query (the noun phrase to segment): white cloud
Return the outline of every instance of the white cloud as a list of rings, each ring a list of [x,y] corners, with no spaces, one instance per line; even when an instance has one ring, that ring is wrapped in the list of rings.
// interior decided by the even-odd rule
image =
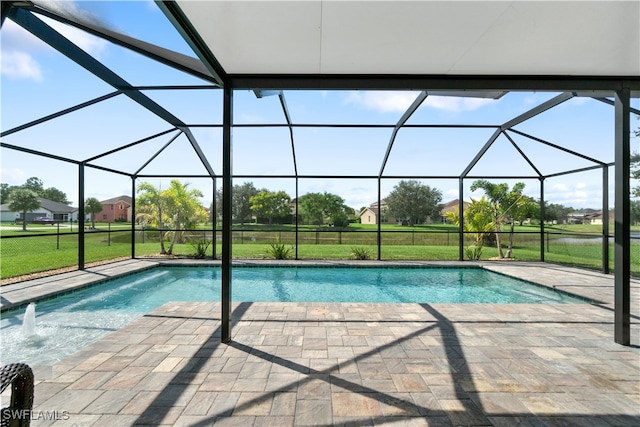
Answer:
[[[346,104],[354,104],[359,105],[367,109],[382,113],[395,112],[404,112],[410,106],[417,96],[417,92],[397,91],[391,91],[377,92],[371,91],[357,92],[353,91],[345,100]]]
[[[405,112],[418,96],[418,92],[406,91],[369,91],[357,92],[353,91],[345,100],[345,104],[354,104],[359,105],[367,109],[382,113],[395,112]],[[438,96],[428,96],[422,105],[428,107],[451,112],[472,111],[477,109],[494,101],[493,99],[473,98],[465,98]]]
[[[493,99],[475,98],[441,97],[443,96],[429,96],[423,103],[423,105],[434,108],[451,112],[472,111],[477,109],[494,101]]]
[[[23,185],[27,179],[27,175],[21,169],[15,168],[2,168],[1,177],[0,182],[9,184],[10,185]]]
[[[3,25],[2,32],[2,40],[1,65],[0,72],[5,76],[12,79],[25,79],[37,81],[42,81],[44,77],[38,58],[42,53],[53,51],[50,47],[12,21],[7,19]],[[42,20],[86,52],[99,59],[105,55],[108,46],[108,42],[77,29],[42,16]]]
[[[54,20],[43,18],[44,21],[63,36],[89,54],[99,59],[103,57],[107,50],[108,42],[85,32],[74,27],[71,27]]]
[[[447,197],[445,198],[459,198],[459,189],[457,188],[452,188],[444,191],[443,195]]]
[[[33,80],[39,82],[43,80],[42,72],[39,64],[32,56],[25,52],[13,51],[3,51],[0,60],[0,69],[2,74],[7,77],[13,79]]]
[[[545,192],[545,198],[548,203],[553,203],[560,204],[567,207],[580,208],[587,208],[600,209],[602,202],[600,185],[595,183],[591,184],[580,182],[574,183],[558,183],[550,187],[549,191]],[[610,189],[610,194],[612,194],[613,189]]]

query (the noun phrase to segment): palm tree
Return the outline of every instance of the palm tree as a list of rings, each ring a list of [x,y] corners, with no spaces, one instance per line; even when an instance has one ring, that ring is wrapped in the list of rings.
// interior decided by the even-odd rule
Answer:
[[[10,197],[9,208],[11,211],[22,212],[23,231],[26,231],[26,213],[38,209],[41,205],[38,195],[34,191],[24,188],[18,188],[12,192]]]
[[[91,228],[95,230],[95,215],[103,210],[102,203],[97,199],[93,197],[89,197],[91,198],[86,199],[84,208],[86,213],[89,213],[91,217]]]
[[[138,185],[137,191],[140,195],[137,200],[138,210],[135,218],[144,226],[148,224],[158,229],[160,242],[160,254],[166,254],[166,250],[164,244],[165,233],[164,229],[165,219],[164,215],[166,202],[161,190],[157,188],[148,182],[143,182]]]
[[[175,243],[182,239],[183,230],[194,226],[199,223],[206,221],[207,215],[199,200],[203,195],[201,191],[197,189],[188,189],[189,183],[182,183],[178,180],[171,180],[169,188],[163,192],[167,205],[167,209],[174,233],[167,254],[172,254]]]
[[[523,196],[522,192],[526,184],[520,182],[516,183],[510,191],[507,183],[495,184],[485,180],[477,180],[472,183],[470,188],[472,192],[478,189],[483,189],[491,205],[491,212],[493,219],[493,225],[496,237],[496,242],[498,249],[500,258],[505,258],[500,241],[500,235],[504,221],[509,218],[511,224],[509,245],[507,253],[507,257],[511,257],[514,228],[513,212],[520,200]]]
[[[482,246],[484,245],[487,234],[492,230],[494,226],[492,212],[492,206],[488,200],[483,196],[480,200],[471,199],[471,203],[468,204],[463,213],[463,227],[464,231],[474,233],[474,245],[466,250],[469,250],[468,255],[470,259],[479,259],[482,251]],[[448,220],[460,226],[460,216],[457,208],[445,214]]]

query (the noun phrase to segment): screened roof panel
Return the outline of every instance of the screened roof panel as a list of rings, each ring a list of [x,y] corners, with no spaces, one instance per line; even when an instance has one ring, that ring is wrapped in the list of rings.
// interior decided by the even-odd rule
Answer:
[[[290,135],[288,128],[284,127],[274,128],[233,128],[233,175],[294,175],[294,167]]]
[[[593,99],[584,97],[574,97],[559,105],[513,127],[513,129],[521,131],[543,140],[604,162],[612,162],[614,158],[614,107]]]
[[[172,175],[176,176],[183,175],[208,175],[207,171],[205,167],[198,157],[191,144],[185,134],[180,134],[176,139],[167,146],[154,158],[151,157],[159,152],[155,150],[148,150],[146,156],[138,158],[137,167],[132,173],[144,165],[147,161],[152,160],[138,173],[141,175]],[[172,138],[165,136],[161,138],[168,141]]]
[[[491,128],[403,128],[398,133],[384,171],[384,176],[459,176],[495,131]]]
[[[169,111],[187,125],[221,125],[222,121],[222,91],[215,89],[179,89],[163,90],[142,90],[141,92],[166,110]]]
[[[298,161],[298,172],[302,175],[316,175],[377,176],[382,163],[391,133],[391,129],[349,128],[301,128],[295,130],[296,154]]]
[[[526,155],[542,174],[546,175],[595,166],[599,164],[566,151],[552,147],[526,137],[508,131],[509,136],[513,139],[516,144]],[[612,143],[608,141],[602,145],[609,151],[612,151]],[[593,160],[600,160],[597,157]]]
[[[279,96],[275,94],[258,98],[253,91],[243,90],[239,90],[234,93],[234,103],[233,101],[234,111],[233,120],[234,124],[286,124],[286,119],[280,101]],[[223,105],[220,101],[219,105]]]
[[[42,123],[3,137],[2,142],[76,160],[84,160],[165,130],[171,129],[171,125],[123,95],[115,97]]]
[[[537,177],[538,173],[535,170],[504,135],[500,135],[491,145],[480,159],[470,170],[467,176],[472,177]]]
[[[363,74],[524,75],[622,76],[640,74],[640,2],[534,1],[475,2],[471,1],[404,1],[400,2],[311,0],[298,2],[259,1],[227,1],[199,2],[179,0],[178,5],[227,73],[236,74]]]

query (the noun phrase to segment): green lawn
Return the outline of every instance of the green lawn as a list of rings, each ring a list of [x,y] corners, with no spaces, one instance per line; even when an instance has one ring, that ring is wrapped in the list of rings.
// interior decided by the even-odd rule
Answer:
[[[30,225],[28,232],[3,230],[0,242],[0,279],[36,272],[77,265],[78,259],[77,234],[61,231],[60,235],[55,234],[57,227],[46,225]],[[428,226],[406,227],[392,225],[383,227],[381,254],[382,260],[458,260],[458,231],[455,226],[444,224]],[[298,239],[298,259],[353,259],[352,248],[362,248],[368,251],[372,259],[377,259],[377,225],[353,224],[346,229],[338,230],[331,228],[301,227]],[[602,268],[602,244],[597,238],[600,232],[598,226],[570,225],[564,226],[545,227],[545,261],[598,269]],[[287,226],[252,226],[234,227],[233,239],[233,258],[269,258],[267,249],[271,243],[282,242],[291,247],[295,246],[295,227]],[[131,256],[131,224],[106,224],[96,223],[97,230],[87,230],[85,234],[85,263]],[[519,260],[540,261],[540,237],[537,226],[516,227],[513,256]],[[136,256],[154,255],[159,253],[158,231],[136,232]],[[193,243],[178,244],[174,249],[175,255],[192,256],[196,253],[195,242],[202,239],[211,240],[211,224],[185,234]],[[631,257],[631,269],[634,276],[640,277],[640,242],[634,241]],[[589,239],[575,242],[566,242],[567,233],[588,233]],[[481,259],[488,259],[499,255],[496,247],[484,246]],[[614,252],[611,244],[609,256],[612,270]],[[221,254],[220,234],[218,230],[217,254]],[[504,246],[508,241],[508,234],[504,233],[501,238]],[[207,250],[207,257],[212,257],[212,245]],[[469,236],[465,246],[472,242]],[[634,231],[640,231],[640,227],[634,227]]]

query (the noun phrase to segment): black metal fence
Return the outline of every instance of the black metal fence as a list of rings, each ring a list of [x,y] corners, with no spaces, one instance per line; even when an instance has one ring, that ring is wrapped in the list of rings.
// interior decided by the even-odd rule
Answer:
[[[257,228],[237,230],[232,233],[234,258],[269,258],[268,247],[277,242],[291,247],[290,256],[300,259],[332,258],[337,259],[353,258],[353,248],[364,248],[373,259],[394,260],[457,260],[460,256],[458,230],[383,230],[380,235],[380,248],[378,249],[378,231],[319,229],[299,229],[298,234],[292,229],[266,230]],[[162,233],[165,250],[172,249],[173,255],[206,258],[219,258],[221,251],[221,231],[217,231],[214,239],[212,230],[197,229],[160,231],[139,229],[135,231],[135,247],[132,253],[132,231],[128,229],[113,229],[109,226],[105,229],[84,229],[84,263],[91,263],[134,256],[147,256],[160,254],[160,237]],[[546,261],[601,270],[613,269],[613,237],[587,233],[545,232],[542,240],[539,232],[500,232],[503,255],[507,255],[507,246],[512,245],[511,255],[515,260],[534,261]],[[0,235],[0,274],[3,278],[78,265],[78,230],[56,228],[44,233]],[[494,235],[476,254],[481,260],[497,258],[499,254]],[[634,276],[640,276],[640,236],[632,235],[632,246],[638,248],[631,260],[631,271]],[[467,250],[475,243],[475,233],[464,233],[463,258],[468,259],[475,252]],[[604,259],[604,238],[609,246],[608,260]]]

